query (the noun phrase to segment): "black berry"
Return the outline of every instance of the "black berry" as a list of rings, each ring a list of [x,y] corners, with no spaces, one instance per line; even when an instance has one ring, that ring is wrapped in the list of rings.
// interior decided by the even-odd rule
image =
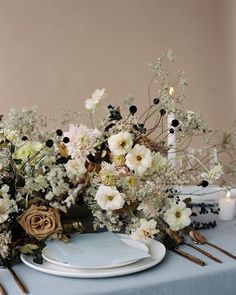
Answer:
[[[58,136],[62,136],[63,135],[63,131],[61,129],[57,129],[56,132],[56,133]]]
[[[172,125],[173,127],[177,127],[179,125],[179,121],[176,119],[172,120],[171,126]]]
[[[70,139],[68,137],[64,137],[63,140],[64,143],[69,143]]]
[[[137,111],[137,107],[135,105],[131,105],[129,109],[130,112],[133,116]]]
[[[54,143],[52,139],[48,139],[46,142],[46,146],[50,148],[52,147]]]
[[[161,109],[160,111],[160,115],[163,116],[166,114],[166,110],[165,109]]]
[[[199,185],[203,187],[207,187],[209,184],[209,182],[205,180],[202,180],[200,184]]]

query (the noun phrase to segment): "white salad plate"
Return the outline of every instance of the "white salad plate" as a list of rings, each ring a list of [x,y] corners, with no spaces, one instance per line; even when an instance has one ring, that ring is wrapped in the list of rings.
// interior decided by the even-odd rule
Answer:
[[[165,246],[161,243],[155,240],[150,240],[146,245],[149,251],[150,257],[142,259],[130,264],[117,267],[102,269],[88,269],[70,268],[62,266],[57,265],[46,260],[43,264],[37,264],[33,262],[33,258],[24,254],[21,255],[21,259],[23,263],[32,268],[41,272],[58,276],[80,278],[97,278],[114,277],[119,276],[126,275],[138,272],[148,269],[158,264],[162,261],[165,256],[166,252]],[[132,240],[128,235],[120,234],[118,236],[123,239]]]
[[[66,262],[63,262],[58,259],[46,246],[43,250],[42,255],[45,260],[51,263],[64,267],[70,268],[89,269],[102,269],[119,267],[131,264],[141,259],[134,259],[114,264],[109,265],[105,264],[100,265],[86,266],[72,265]],[[125,243],[127,245],[131,247],[136,248],[142,250],[147,253],[150,252],[148,248],[144,243],[125,238],[121,238],[121,241]]]

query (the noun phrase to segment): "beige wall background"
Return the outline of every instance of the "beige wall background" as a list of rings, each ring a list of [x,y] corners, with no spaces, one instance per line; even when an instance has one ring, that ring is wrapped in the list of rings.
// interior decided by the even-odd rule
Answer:
[[[88,98],[95,88],[103,87],[107,88],[109,99],[118,103],[131,94],[137,99],[139,107],[144,108],[144,101],[147,101],[147,85],[151,76],[146,64],[155,59],[163,49],[172,48],[177,56],[176,69],[184,69],[191,83],[187,93],[186,105],[190,108],[201,111],[212,127],[222,129],[228,127],[236,116],[236,92],[235,88],[236,66],[235,52],[236,48],[236,1],[232,0],[45,0],[0,0],[0,94],[1,112],[6,114],[11,107],[38,106],[40,111],[50,115],[60,116],[63,109],[84,110],[84,99]]]

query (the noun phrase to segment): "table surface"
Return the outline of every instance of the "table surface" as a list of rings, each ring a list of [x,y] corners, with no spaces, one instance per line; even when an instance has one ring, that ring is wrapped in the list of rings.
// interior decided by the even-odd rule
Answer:
[[[153,268],[135,274],[112,278],[93,279],[64,278],[42,273],[32,269],[22,264],[14,266],[15,270],[25,283],[29,289],[31,295],[40,295],[44,294],[51,295],[89,295],[93,294],[102,295],[110,294],[115,295],[147,295],[174,295],[196,295],[220,295],[224,294],[231,295],[236,295],[236,261],[213,248],[207,245],[202,245],[201,247],[221,259],[223,264],[216,263],[199,253],[186,246],[181,246],[181,249],[186,250],[191,253],[206,261],[207,265],[203,267],[194,264],[172,252],[167,251],[166,256],[162,262]],[[214,229],[206,230],[203,232],[210,242],[215,243],[236,254],[236,220],[228,222],[218,222],[218,226]],[[5,287],[10,295],[19,295],[23,293],[17,286],[6,269],[0,269],[0,281]]]

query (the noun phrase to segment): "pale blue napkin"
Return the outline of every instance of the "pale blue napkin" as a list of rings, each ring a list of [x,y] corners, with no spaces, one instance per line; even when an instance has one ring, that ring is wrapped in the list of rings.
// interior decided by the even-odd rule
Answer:
[[[135,259],[141,259],[146,257],[150,257],[149,253],[145,252],[144,250],[135,248],[127,245],[116,235],[110,232],[102,232],[104,233],[85,234],[77,235],[73,235],[68,243],[64,243],[63,241],[53,240],[46,242],[48,248],[60,261],[65,262],[78,267],[82,267],[103,266],[116,264],[123,263]]]

